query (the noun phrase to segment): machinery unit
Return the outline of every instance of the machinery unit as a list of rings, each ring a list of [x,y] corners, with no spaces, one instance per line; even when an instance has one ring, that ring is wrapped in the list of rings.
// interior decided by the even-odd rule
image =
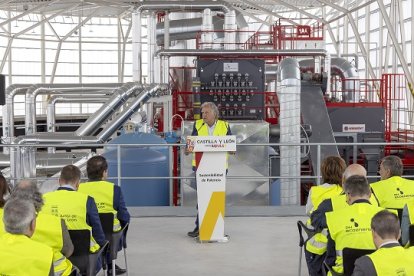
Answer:
[[[221,118],[228,120],[260,120],[264,119],[264,100],[265,60],[205,60],[201,59],[197,61],[197,75],[200,80],[200,99],[201,103],[209,101],[215,103],[218,107],[220,112]]]

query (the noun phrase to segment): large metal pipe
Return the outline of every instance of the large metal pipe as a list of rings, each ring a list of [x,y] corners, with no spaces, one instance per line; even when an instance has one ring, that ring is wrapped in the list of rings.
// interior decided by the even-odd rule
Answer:
[[[134,83],[129,83],[129,89],[123,86],[127,91],[131,90],[133,92],[139,91],[136,95],[136,97],[133,102],[100,132],[98,136],[77,136],[76,132],[71,134],[57,133],[50,133],[47,135],[33,135],[17,137],[12,143],[16,145],[10,150],[10,167],[11,179],[16,180],[21,179],[21,177],[35,177],[33,166],[35,165],[35,155],[32,154],[32,148],[29,144],[58,144],[62,145],[81,144],[95,144],[105,142],[135,111],[151,97],[155,95],[160,90],[164,90],[168,89],[168,86],[163,84],[155,84],[148,86],[139,85]]]
[[[279,81],[280,85],[277,91],[280,107],[280,114],[279,118],[280,130],[280,143],[300,143],[300,118],[301,120],[300,105],[301,80],[299,64],[297,60],[292,58],[284,58],[279,66]],[[283,177],[300,176],[300,164],[301,166],[300,146],[280,146],[280,156],[281,160],[280,165],[281,186],[280,184],[281,205],[298,205],[300,197],[300,179],[283,178]]]
[[[54,93],[54,94],[72,91],[76,90],[78,94],[86,93],[88,91],[92,91],[109,89],[118,87],[122,84],[116,83],[107,83],[105,84],[35,84],[31,86],[27,89],[26,93],[25,114],[25,123],[26,135],[36,133],[36,99],[37,95],[42,94],[49,94]]]
[[[343,84],[342,91],[344,91],[343,97],[343,101],[348,102],[359,102],[360,98],[359,91],[360,93],[360,85],[358,72],[356,68],[349,61],[344,58],[338,57],[334,57],[336,58],[332,58],[330,63],[332,73],[338,75],[345,80]],[[302,71],[307,70],[312,70],[314,67],[314,62],[311,58],[306,60],[303,60],[299,62]],[[345,81],[348,79],[350,79],[349,81]]]
[[[196,18],[175,20],[171,20],[169,27],[170,40],[183,40],[196,39],[197,35],[198,34],[203,31],[207,31],[206,29],[203,29],[203,19],[201,16],[200,18]],[[212,32],[213,31],[222,31],[223,29],[224,20],[221,18],[213,15],[212,20],[212,28],[208,31],[212,31],[208,34],[213,38],[224,38],[224,32]],[[164,45],[164,32],[165,34],[164,22],[160,22],[162,23],[157,23],[156,31],[157,45]]]
[[[55,95],[49,98],[47,105],[47,112],[46,116],[47,132],[56,132],[55,122],[56,124],[56,104],[65,102],[66,103],[104,103],[108,100],[109,96],[100,94],[93,95],[93,94],[85,96],[86,95],[78,94],[79,95],[73,94],[75,95],[65,95],[67,96],[59,95]]]
[[[125,103],[129,98],[135,94],[137,90],[141,90],[145,86],[138,82],[130,82],[125,84],[121,87],[115,90],[110,98],[107,103],[97,110],[94,115],[89,117],[87,121],[77,130],[76,129],[75,135],[80,136],[84,136],[93,135],[102,124],[104,122],[119,109],[119,107]]]
[[[107,141],[125,121],[133,115],[139,108],[159,91],[162,90],[164,91],[168,89],[168,85],[157,84],[153,84],[147,88],[140,91],[138,95],[134,99],[120,114],[118,114],[116,118],[106,125],[104,129],[98,134],[97,139],[100,143]]]
[[[10,144],[14,136],[14,96],[19,95],[25,94],[30,85],[24,84],[14,84],[7,87],[5,93],[5,106],[3,109],[2,125],[3,133],[2,140],[6,143]],[[8,154],[10,150],[6,147],[3,147],[3,152]]]
[[[209,50],[187,49],[170,49],[168,50],[161,50],[156,53],[157,56],[188,56],[209,57],[213,56],[226,57],[244,57],[255,58],[287,56],[326,56],[330,55],[328,51],[324,49],[314,49],[280,50],[267,49],[257,50],[221,50],[213,49],[215,50],[207,49]]]

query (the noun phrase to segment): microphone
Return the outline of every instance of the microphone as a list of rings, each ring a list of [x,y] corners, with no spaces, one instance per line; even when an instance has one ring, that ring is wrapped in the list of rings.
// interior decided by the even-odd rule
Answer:
[[[197,136],[199,131],[205,124],[205,122],[203,122],[201,126],[197,129]]]

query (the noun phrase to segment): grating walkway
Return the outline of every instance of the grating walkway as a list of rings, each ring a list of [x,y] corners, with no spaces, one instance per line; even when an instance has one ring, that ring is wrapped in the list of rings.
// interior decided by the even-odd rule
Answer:
[[[186,236],[187,232],[193,229],[194,223],[194,217],[141,217],[132,219],[128,235],[128,252],[129,276],[140,275],[211,275],[215,276],[224,275],[234,276],[249,275],[298,275],[298,233],[296,221],[305,217],[226,217],[226,232],[230,237],[230,241],[226,243],[214,243],[201,244]],[[302,275],[308,275],[304,258],[302,258]],[[119,265],[124,268],[123,255],[117,257]]]

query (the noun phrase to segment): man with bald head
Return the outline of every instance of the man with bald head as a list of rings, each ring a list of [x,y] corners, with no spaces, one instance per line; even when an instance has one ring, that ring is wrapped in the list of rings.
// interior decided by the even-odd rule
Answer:
[[[348,205],[346,202],[346,198],[344,192],[342,194],[336,197],[329,199],[324,200],[318,207],[311,215],[311,223],[314,228],[318,230],[321,230],[327,227],[325,213],[335,210],[340,209]],[[367,177],[367,173],[366,169],[362,166],[358,164],[351,164],[344,170],[342,181],[343,185],[345,185],[346,180],[350,177],[355,175]],[[345,189],[345,187],[342,188]]]

